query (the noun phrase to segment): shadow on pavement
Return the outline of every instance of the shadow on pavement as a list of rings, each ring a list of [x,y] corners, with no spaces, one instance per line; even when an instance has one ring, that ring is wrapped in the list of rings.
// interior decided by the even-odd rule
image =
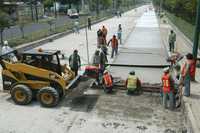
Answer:
[[[69,107],[69,109],[73,111],[84,112],[88,112],[92,111],[92,110],[96,104],[98,100],[98,97],[100,96],[96,95],[81,95],[83,96],[79,96],[72,99],[62,99],[64,100],[63,103],[60,104],[60,106]]]

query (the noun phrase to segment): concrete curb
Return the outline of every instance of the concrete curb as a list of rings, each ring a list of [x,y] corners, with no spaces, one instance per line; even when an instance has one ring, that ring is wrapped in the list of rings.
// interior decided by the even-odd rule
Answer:
[[[189,120],[190,124],[191,122],[192,130],[191,128],[192,131],[190,132],[199,133],[200,133],[200,131],[197,124],[196,125],[197,122],[195,118],[189,103],[183,102],[185,103],[185,107],[187,112],[187,116]]]

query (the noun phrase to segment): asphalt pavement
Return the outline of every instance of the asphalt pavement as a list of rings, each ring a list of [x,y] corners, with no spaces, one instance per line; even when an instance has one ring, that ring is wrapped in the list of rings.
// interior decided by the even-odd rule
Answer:
[[[46,23],[30,23],[32,24],[25,25],[24,30],[25,35],[32,34],[30,33],[36,32],[42,30],[49,29],[49,25]],[[7,29],[5,29],[5,31],[3,33],[4,39],[9,39],[19,37],[23,36],[22,35],[22,34],[18,25],[17,26],[13,26]],[[70,19],[67,15],[65,16],[59,16],[55,21],[54,28],[55,26],[57,27],[62,26],[67,23]]]

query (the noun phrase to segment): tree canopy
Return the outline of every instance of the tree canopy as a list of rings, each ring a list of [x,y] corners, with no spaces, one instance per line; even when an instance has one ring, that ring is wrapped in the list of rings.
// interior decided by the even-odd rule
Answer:
[[[162,5],[164,9],[168,10],[169,12],[173,13],[177,16],[181,17],[187,21],[191,23],[194,23],[195,22],[197,1],[198,0],[153,0],[155,5],[160,5],[160,2],[162,1],[163,5]]]

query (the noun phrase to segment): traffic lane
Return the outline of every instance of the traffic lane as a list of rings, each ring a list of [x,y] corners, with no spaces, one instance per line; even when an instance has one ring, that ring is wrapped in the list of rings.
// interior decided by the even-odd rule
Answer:
[[[39,31],[45,29],[49,29],[49,25],[46,23],[31,23],[33,24],[26,25],[24,28],[24,33],[27,34],[31,34],[33,32]],[[10,27],[11,28],[5,30],[4,33],[4,38],[7,39],[14,38],[22,36],[19,26],[14,26]],[[53,26],[53,27],[57,26],[55,27],[63,26],[65,24],[70,20],[72,20],[67,16],[63,16],[61,17],[60,17],[56,19],[56,23]]]

